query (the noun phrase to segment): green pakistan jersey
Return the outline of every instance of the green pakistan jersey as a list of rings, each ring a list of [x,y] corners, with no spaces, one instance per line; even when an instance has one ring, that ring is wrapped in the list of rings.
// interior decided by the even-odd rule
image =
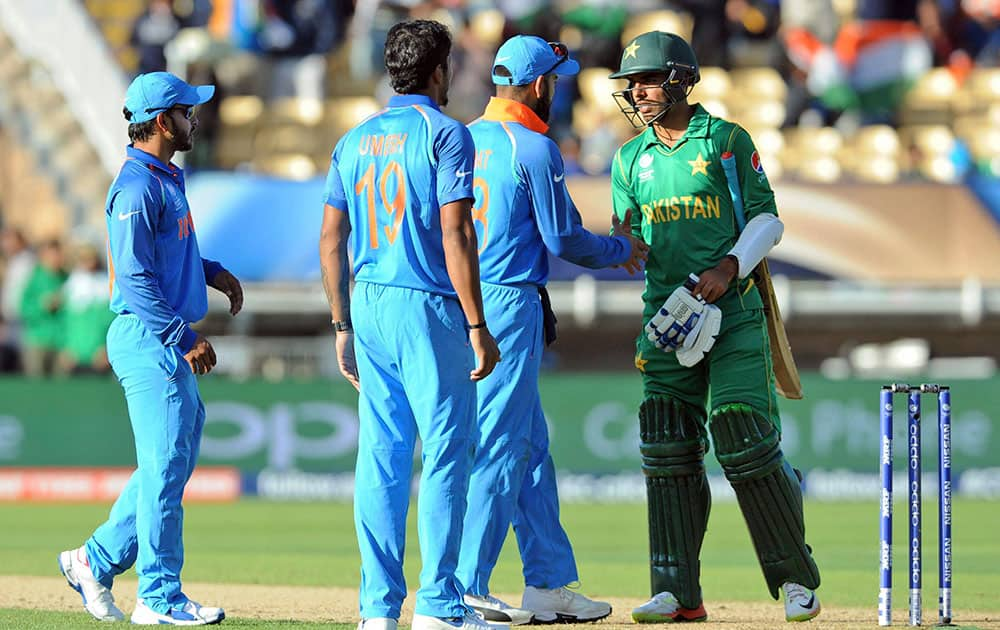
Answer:
[[[633,232],[651,246],[645,268],[644,321],[648,320],[690,273],[698,273],[715,267],[733,247],[739,234],[727,181],[721,162],[722,155],[727,152],[734,153],[747,222],[760,213],[777,214],[773,193],[749,133],[737,124],[712,116],[700,104],[696,104],[687,131],[671,149],[659,140],[651,127],[619,148],[612,164],[612,190],[614,211],[620,219],[631,208]],[[752,279],[733,281],[729,291],[715,303],[725,312],[763,308],[758,291],[751,291]]]

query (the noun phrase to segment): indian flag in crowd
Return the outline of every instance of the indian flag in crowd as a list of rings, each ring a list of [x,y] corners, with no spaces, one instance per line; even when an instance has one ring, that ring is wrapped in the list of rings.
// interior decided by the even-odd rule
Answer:
[[[867,117],[888,118],[900,103],[906,92],[932,65],[931,50],[916,22],[885,20],[867,20],[844,25],[832,45],[827,45],[804,29],[796,29],[786,34],[786,42],[792,62],[807,75],[807,88],[826,106],[834,110],[860,109]]]

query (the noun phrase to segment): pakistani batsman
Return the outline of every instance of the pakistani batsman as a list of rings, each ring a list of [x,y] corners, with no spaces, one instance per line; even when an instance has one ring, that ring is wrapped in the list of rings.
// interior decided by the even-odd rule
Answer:
[[[775,600],[783,589],[787,621],[805,621],[819,614],[819,571],[806,544],[800,482],[780,448],[781,429],[762,301],[754,287],[753,270],[782,236],[783,226],[778,218],[773,193],[749,134],[737,124],[712,116],[700,105],[687,103],[688,94],[700,78],[698,62],[690,45],[678,35],[653,31],[638,36],[625,47],[619,71],[609,76],[628,80],[628,88],[613,94],[623,112],[635,128],[645,130],[618,149],[611,167],[614,211],[621,218],[631,209],[632,229],[651,247],[645,271],[644,330],[637,340],[636,366],[642,373],[645,394],[639,412],[643,469],[647,483],[652,599],[632,611],[635,622],[699,621],[707,618],[701,594],[699,555],[712,502],[704,464],[710,430],[718,459],[734,490],[748,526],[769,591]],[[709,387],[712,392],[710,411],[706,413]]]

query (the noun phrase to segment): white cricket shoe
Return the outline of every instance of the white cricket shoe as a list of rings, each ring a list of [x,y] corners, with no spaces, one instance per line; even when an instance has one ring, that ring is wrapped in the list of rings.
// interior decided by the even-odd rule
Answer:
[[[487,622],[498,622],[513,625],[521,625],[531,623],[534,614],[529,610],[516,608],[489,594],[481,596],[466,594],[464,598],[465,604],[472,608]]]
[[[533,612],[534,618],[533,623],[539,624],[560,623],[579,623],[597,621],[610,615],[612,609],[609,603],[592,600],[566,587],[547,589],[526,586],[522,599],[521,608]]]
[[[469,611],[463,617],[447,618],[441,618],[419,614],[413,614],[411,630],[502,630],[510,627],[505,624],[489,624],[474,612]]]
[[[125,620],[125,614],[115,605],[115,601],[110,589],[98,582],[91,571],[84,546],[76,549],[64,551],[59,554],[58,561],[60,570],[70,586],[81,595],[85,609],[98,620],[112,622]]]
[[[397,630],[398,623],[396,619],[388,618],[371,618],[367,619],[362,619],[357,626],[357,630]]]
[[[821,610],[820,602],[815,592],[797,583],[788,582],[782,585],[785,596],[785,608],[786,620],[790,622],[807,621],[817,616]]]
[[[673,594],[665,591],[655,595],[647,602],[633,609],[632,618],[637,623],[662,623],[685,622],[699,622],[707,620],[708,615],[702,603],[696,609],[683,608]]]
[[[226,617],[222,608],[203,606],[189,599],[181,608],[173,608],[166,614],[157,613],[146,605],[143,599],[139,599],[131,616],[131,623],[138,625],[170,625],[187,626],[212,625],[220,622]]]

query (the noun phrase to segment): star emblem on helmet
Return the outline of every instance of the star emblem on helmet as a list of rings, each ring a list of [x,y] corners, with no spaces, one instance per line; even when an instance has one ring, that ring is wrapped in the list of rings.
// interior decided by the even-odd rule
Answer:
[[[637,58],[636,53],[640,46],[636,41],[634,41],[625,49],[623,59],[632,58]]]

